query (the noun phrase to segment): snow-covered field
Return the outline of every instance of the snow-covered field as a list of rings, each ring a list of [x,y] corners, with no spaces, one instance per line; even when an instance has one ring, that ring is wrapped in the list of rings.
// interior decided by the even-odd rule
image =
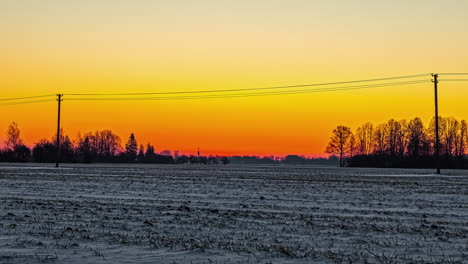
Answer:
[[[405,170],[264,166],[161,166],[97,165],[60,168],[38,167],[28,164],[0,165],[0,263],[308,263],[312,262],[431,263],[468,263],[468,171],[450,171],[441,176],[434,175],[432,170]]]

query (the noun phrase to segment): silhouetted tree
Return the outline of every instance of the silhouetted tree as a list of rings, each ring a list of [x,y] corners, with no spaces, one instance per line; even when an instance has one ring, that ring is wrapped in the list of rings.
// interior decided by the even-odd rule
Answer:
[[[402,167],[433,167],[436,161],[433,155],[435,152],[435,119],[433,118],[426,129],[420,118],[415,118],[407,122],[405,120],[397,121],[392,119],[385,123],[375,127],[373,139],[374,150],[372,154],[364,155],[358,155],[348,160],[350,166]],[[468,135],[466,120],[459,121],[452,117],[439,117],[440,159],[442,168],[468,168],[468,160],[466,154]],[[361,129],[357,133],[358,145],[361,145]],[[358,152],[362,152],[361,147]]]
[[[350,137],[349,138],[349,156],[351,157],[357,154],[357,148],[355,136],[351,133]]]
[[[350,128],[345,126],[339,126],[333,130],[333,133],[329,143],[325,151],[326,153],[339,155],[339,159],[340,167],[343,167],[344,165],[343,157],[345,156],[349,148],[349,140],[352,133]]]
[[[429,136],[428,141],[430,145],[431,153],[434,154],[435,152],[436,139],[435,134],[435,118],[433,117],[430,122],[427,131],[427,135]],[[439,124],[439,144],[440,154],[443,154],[444,146],[444,141],[443,136],[444,132],[446,129],[446,123],[444,118],[440,116],[439,116],[438,120]]]
[[[101,131],[96,131],[95,134],[96,137],[99,142],[99,147],[98,152],[100,156],[106,157],[106,158],[115,156],[120,150],[121,148],[120,143],[121,145],[121,140],[119,136],[111,131],[112,130],[103,130]]]
[[[20,137],[20,131],[16,122],[12,122],[9,126],[7,132],[7,138],[5,142],[6,148],[13,151],[16,146],[21,145],[23,144],[22,140]]]
[[[154,146],[149,143],[148,142],[145,154],[145,161],[150,162],[154,162],[156,157],[156,155],[155,151]]]
[[[398,121],[399,125],[399,129],[396,134],[397,138],[396,142],[397,146],[396,147],[396,151],[397,155],[402,156],[404,156],[407,146],[408,142],[407,131],[407,121],[405,120],[402,120]]]
[[[79,140],[78,147],[78,157],[79,161],[87,163],[92,163],[97,156],[97,153],[93,151],[91,140],[92,135],[85,135],[84,137]]]
[[[132,132],[125,146],[126,154],[129,161],[133,161],[136,159],[137,155],[137,146],[138,146],[137,142],[133,133]]]
[[[27,162],[29,159],[31,155],[31,149],[26,146],[22,144],[21,144],[14,146],[14,161],[19,162]]]
[[[357,150],[359,154],[364,155],[369,155],[372,151],[372,146],[374,130],[373,126],[371,123],[367,122],[358,128],[356,132],[356,138]]]
[[[374,153],[379,154],[383,154],[386,152],[387,146],[386,142],[387,134],[387,124],[383,124],[376,126],[374,132],[374,140],[373,138],[374,145]]]
[[[60,146],[60,161],[63,162],[75,162],[75,149],[70,139],[66,134],[63,129],[61,129],[59,142]],[[56,144],[57,135],[55,134],[52,138],[50,142],[50,143],[55,144]]]
[[[62,138],[64,139],[60,141],[60,153],[61,153],[60,157],[62,162],[74,162],[75,160],[75,153],[73,144],[67,134]]]
[[[121,148],[121,140],[119,136],[115,134],[110,130],[100,130],[102,131],[89,132],[84,135],[79,141],[84,143],[86,146],[86,151],[88,151],[90,155],[89,156],[100,161],[109,161],[116,155],[117,155]]]
[[[56,145],[50,142],[47,139],[43,139],[36,143],[32,151],[33,158],[35,162],[54,162],[56,159]]]
[[[404,121],[403,122],[399,122],[393,119],[390,119],[386,125],[386,132],[384,137],[385,139],[385,145],[386,147],[385,152],[392,156],[399,154],[402,156],[405,148],[404,147],[404,130],[402,124]]]
[[[17,162],[27,162],[30,158],[31,152],[30,148],[25,145],[22,140],[20,134],[20,130],[16,122],[12,122],[9,126],[6,132],[5,148],[2,150],[0,150],[0,161]]]
[[[408,142],[407,147],[407,152],[409,156],[417,157],[424,153],[427,155],[425,148],[427,145],[425,143],[427,139],[423,122],[420,118],[416,117],[408,122],[407,129]]]
[[[442,132],[443,152],[446,156],[455,156],[456,153],[458,133],[459,133],[460,125],[459,121],[457,120],[453,117],[447,117],[449,118],[444,118],[445,122],[445,128]]]
[[[462,120],[460,123],[460,129],[458,134],[457,132],[456,145],[456,151],[455,149],[456,155],[457,157],[462,158],[464,155],[466,150],[467,138],[468,135],[467,124],[465,120]]]
[[[139,159],[137,160],[141,162],[145,160],[145,153],[143,144],[140,144],[140,145],[137,158]]]

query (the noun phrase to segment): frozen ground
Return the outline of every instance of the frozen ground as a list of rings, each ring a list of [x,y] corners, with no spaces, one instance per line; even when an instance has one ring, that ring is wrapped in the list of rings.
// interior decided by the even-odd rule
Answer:
[[[432,170],[397,170],[336,168],[255,166],[114,166],[100,165],[59,168],[25,166],[8,164],[0,166],[0,263],[287,263],[334,262],[363,263],[468,263],[468,171],[451,171],[441,176],[434,175]]]

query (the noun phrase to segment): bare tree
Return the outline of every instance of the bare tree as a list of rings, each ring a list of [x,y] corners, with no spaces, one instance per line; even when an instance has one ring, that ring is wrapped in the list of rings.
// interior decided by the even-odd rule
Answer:
[[[372,124],[368,122],[358,128],[356,132],[356,138],[357,150],[359,154],[368,155],[371,153],[372,149],[372,145],[374,129]]]
[[[116,155],[121,149],[121,140],[119,136],[115,134],[110,130],[103,130],[101,131],[89,132],[84,135],[79,141],[78,145],[81,153],[87,155],[87,156],[96,157],[99,159],[105,158],[106,159],[110,158]]]
[[[450,156],[452,156],[456,154],[457,142],[457,138],[460,126],[460,124],[458,120],[457,120],[453,117],[447,117],[449,118],[445,118],[445,123],[446,125],[444,131],[443,129],[442,139],[444,143],[444,151],[445,155]]]
[[[417,117],[408,122],[407,128],[408,142],[407,147],[407,151],[408,155],[413,156],[418,156],[423,153],[424,144],[425,140],[426,142],[426,135],[424,125],[421,119]]]
[[[23,145],[23,142],[21,138],[20,137],[20,131],[16,122],[12,122],[9,126],[7,132],[7,139],[5,142],[6,148],[10,150],[14,150],[17,146]]]
[[[465,136],[463,142],[464,140],[465,149],[464,153],[467,154],[466,152],[468,148],[468,131],[467,127],[468,125],[466,121],[464,120],[463,119],[464,123],[463,121],[464,125],[465,129],[464,128],[465,132]]]
[[[446,134],[446,119],[440,116],[438,117],[439,129],[439,139],[440,137],[439,144],[440,154],[444,153],[445,149],[445,145],[444,134]],[[430,145],[432,151],[430,152],[435,153],[436,144],[435,127],[435,118],[434,116],[431,120],[431,121],[427,130],[427,134],[429,138],[428,141]]]
[[[352,157],[357,154],[357,145],[355,136],[351,133],[348,144],[349,148],[349,157]]]
[[[387,146],[386,152],[391,155],[393,156],[398,154],[403,155],[403,154],[405,147],[404,148],[405,138],[404,140],[405,135],[403,126],[405,123],[405,121],[397,121],[393,119],[390,119],[387,123],[387,133],[385,134],[386,148]]]
[[[405,120],[401,120],[397,122],[399,123],[399,129],[397,132],[397,146],[396,151],[398,155],[402,156],[406,153],[405,152],[408,142],[408,132],[407,121]]]
[[[387,134],[387,124],[381,124],[377,126],[376,125],[374,132],[374,153],[379,154],[384,154],[387,148],[386,140]]]
[[[120,152],[121,146],[121,140],[119,136],[115,134],[110,130],[103,130],[98,133],[99,135],[98,140],[101,141],[101,146],[100,151],[104,156],[109,157],[116,155],[119,150]]]
[[[344,167],[343,157],[344,157],[349,147],[349,141],[351,134],[352,136],[351,130],[349,127],[343,126],[339,126],[333,130],[333,133],[329,143],[325,151],[326,153],[339,155],[339,157],[340,167]]]
[[[453,117],[439,117],[439,120],[440,154],[448,156],[463,156],[465,151],[467,139],[466,122],[463,119],[462,123]],[[432,119],[427,132],[432,148],[435,148],[435,122],[433,117]]]
[[[458,157],[463,157],[465,153],[466,147],[467,129],[467,124],[465,120],[463,120],[460,122],[459,131],[457,134],[456,142],[455,147],[456,147],[455,151],[455,155]]]

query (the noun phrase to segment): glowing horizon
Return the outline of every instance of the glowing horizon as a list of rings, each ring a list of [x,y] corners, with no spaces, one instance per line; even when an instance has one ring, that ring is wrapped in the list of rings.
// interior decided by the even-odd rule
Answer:
[[[442,5],[435,1],[395,1],[391,2],[359,1],[235,1],[94,1],[23,0],[0,2],[0,57],[0,85],[3,98],[45,94],[179,91],[244,88],[342,81],[416,74],[428,72],[468,72],[468,35],[462,33],[467,22],[468,2],[448,1]],[[389,118],[402,119],[421,117],[426,125],[434,114],[432,83],[428,74],[425,84],[325,93],[244,98],[167,101],[106,101],[98,102],[64,101],[62,107],[62,129],[74,139],[79,133],[110,128],[125,142],[132,131],[140,144],[153,143],[158,151],[166,149],[194,153],[199,146],[204,154],[276,155],[296,154],[322,157],[332,129],[338,125],[347,125],[355,131],[357,126],[368,121],[377,124],[386,122]],[[19,124],[25,143],[30,145],[42,138],[52,138],[56,129],[56,102],[45,102],[36,104],[0,106],[0,139],[3,143],[8,125],[14,121]],[[444,82],[440,76],[440,115],[468,119],[468,82]]]

